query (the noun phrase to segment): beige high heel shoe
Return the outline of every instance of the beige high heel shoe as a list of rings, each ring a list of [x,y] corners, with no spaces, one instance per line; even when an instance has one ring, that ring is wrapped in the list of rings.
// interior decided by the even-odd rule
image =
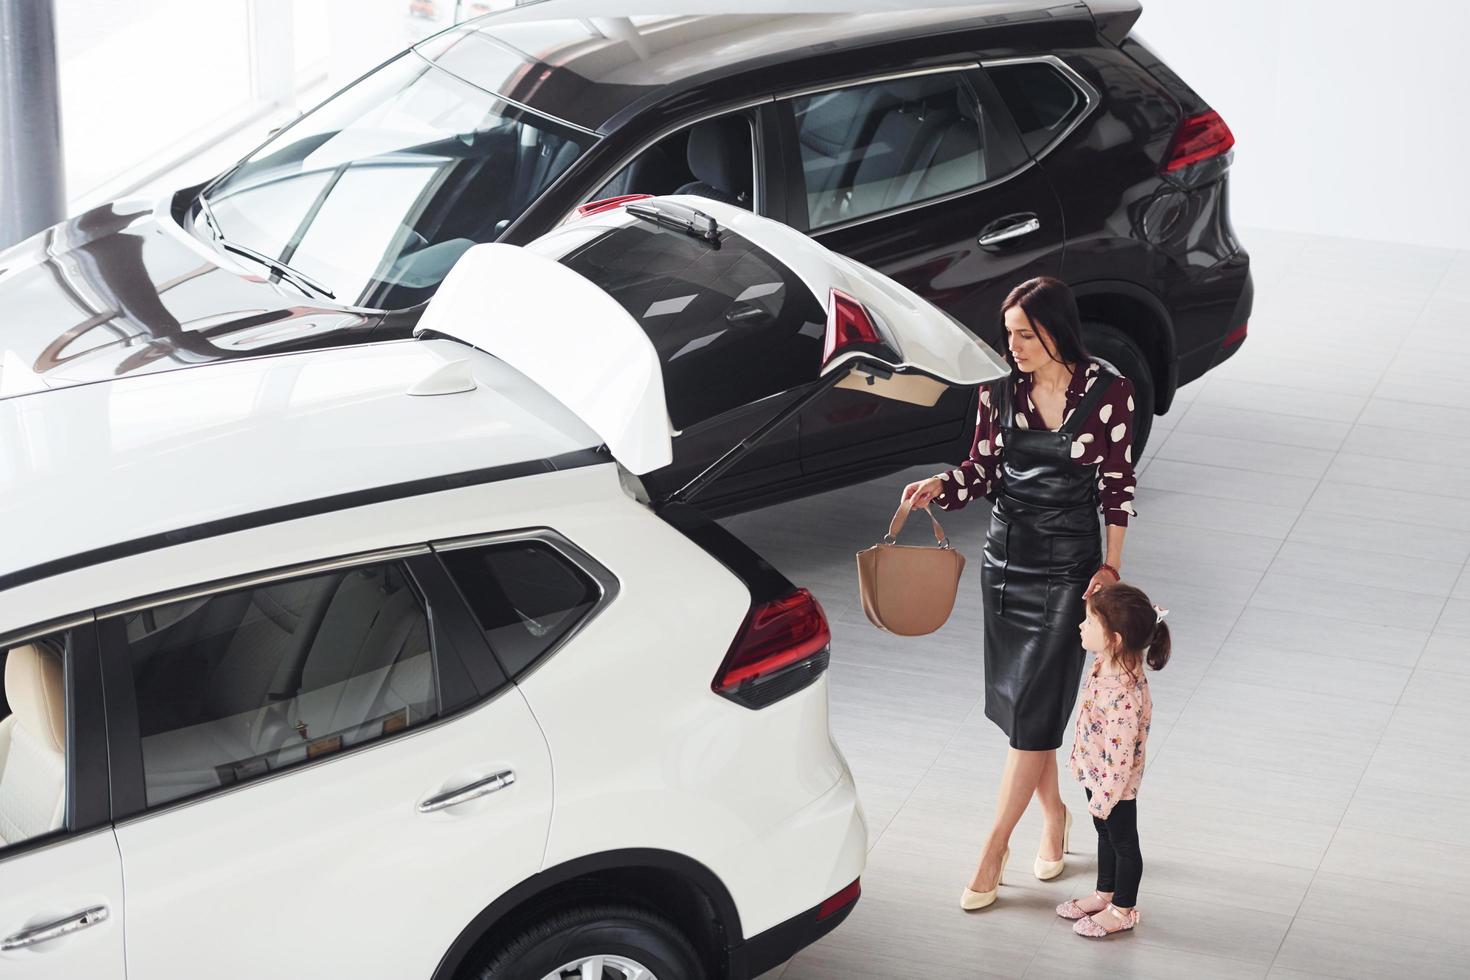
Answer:
[[[1065,866],[1065,857],[1069,849],[1069,838],[1072,821],[1070,810],[1066,810],[1062,848],[1063,854],[1061,859],[1054,861],[1045,860],[1038,856],[1034,863],[1034,873],[1037,878],[1044,881],[1054,879],[1063,873]]]
[[[1004,869],[1009,855],[1009,848],[1002,855],[1001,867],[996,880],[996,887],[984,892],[978,892],[966,887],[963,892],[960,907],[967,912],[980,910],[994,903],[996,899],[999,887],[1003,882]]]

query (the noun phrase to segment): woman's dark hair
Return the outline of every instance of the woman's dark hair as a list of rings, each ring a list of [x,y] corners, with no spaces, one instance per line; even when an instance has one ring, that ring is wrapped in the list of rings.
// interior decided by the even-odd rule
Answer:
[[[1171,637],[1168,624],[1158,619],[1158,614],[1149,598],[1136,587],[1121,582],[1104,586],[1090,596],[1087,603],[1107,634],[1118,634],[1122,641],[1114,651],[1114,657],[1133,681],[1137,681],[1140,664],[1146,661],[1149,668],[1156,670],[1163,669],[1171,654]]]
[[[1033,325],[1042,328],[1053,342],[1048,344],[1046,335],[1038,333],[1043,345],[1053,359],[1066,364],[1075,365],[1086,360],[1089,356],[1082,338],[1079,311],[1072,290],[1061,280],[1046,275],[1027,280],[1012,289],[1001,306],[1001,316],[1014,307],[1020,307]],[[1009,352],[1009,345],[1004,346],[1004,356],[1014,372],[1018,369]]]

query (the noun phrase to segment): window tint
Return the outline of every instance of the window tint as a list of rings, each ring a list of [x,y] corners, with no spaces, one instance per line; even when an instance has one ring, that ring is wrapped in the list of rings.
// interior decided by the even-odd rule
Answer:
[[[643,327],[658,351],[663,367],[667,403],[674,426],[681,429],[736,407],[817,379],[825,327],[825,311],[810,290],[777,259],[728,230],[716,245],[677,231],[640,224],[612,231],[563,258],[563,263],[603,288]]]
[[[1006,171],[988,148],[982,110],[961,72],[954,72],[893,80],[795,98],[788,103],[794,116],[806,188],[808,227],[814,229],[974,187]]]
[[[1027,150],[1033,154],[1038,154],[1063,132],[1086,108],[1086,101],[1081,92],[1052,64],[1041,62],[994,66],[985,70],[1014,118]]]
[[[0,849],[63,829],[66,805],[67,739],[64,657],[65,637],[64,633],[18,645],[0,653],[5,695],[0,700]]]
[[[468,602],[506,671],[516,677],[564,638],[596,606],[602,595],[598,583],[558,549],[542,541],[524,540],[484,547],[444,550],[440,556]]]
[[[147,609],[123,616],[136,691],[148,805],[153,805],[260,776],[389,735],[434,717],[438,710],[425,605],[398,563],[336,571]]]
[[[595,192],[589,200],[601,200],[622,195],[640,193],[653,195],[696,194],[751,209],[754,196],[754,185],[751,121],[742,114],[704,121],[670,135],[646,149]]]

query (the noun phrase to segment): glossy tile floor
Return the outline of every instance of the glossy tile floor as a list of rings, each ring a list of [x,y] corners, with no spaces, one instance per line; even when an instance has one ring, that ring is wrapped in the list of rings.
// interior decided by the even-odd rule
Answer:
[[[1156,711],[1139,811],[1145,867],[1137,932],[1098,943],[1077,937],[1051,912],[1057,902],[1092,891],[1096,863],[1081,790],[1064,780],[1063,791],[1078,822],[1065,876],[1043,884],[1030,873],[1041,823],[1034,806],[1019,826],[998,904],[971,916],[956,908],[992,813],[1006,740],[983,716],[978,563],[986,520],[983,503],[946,518],[946,531],[971,561],[954,618],[930,638],[896,639],[869,626],[857,600],[853,553],[880,537],[903,485],[926,468],[726,522],[796,582],[814,589],[833,621],[832,727],[855,772],[870,824],[870,852],[861,903],[842,927],[766,979],[1115,976],[1138,977],[1470,977],[1470,782],[1464,765],[1470,660],[1470,253],[1254,231],[1242,234],[1252,253],[1258,291],[1247,344],[1234,359],[1181,392],[1170,414],[1158,419],[1140,470],[1138,514],[1126,542],[1124,575],[1172,610],[1174,662],[1150,678]]]

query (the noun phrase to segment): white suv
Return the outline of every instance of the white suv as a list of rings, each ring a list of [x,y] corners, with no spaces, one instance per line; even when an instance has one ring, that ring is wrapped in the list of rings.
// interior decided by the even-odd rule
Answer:
[[[432,303],[414,340],[231,361],[0,399],[0,653],[0,975],[10,978],[336,977],[653,979],[754,976],[836,926],[855,902],[868,839],[853,784],[827,723],[828,628],[817,602],[686,502],[651,507],[637,477],[669,463],[672,441],[657,355],[641,325],[608,295],[555,259],[596,236],[697,234],[761,249],[830,305],[824,376],[905,400],[999,376],[1003,364],[945,316],[907,291],[773,222],[706,201],[659,199],[571,223],[525,249],[485,244],[466,253]]]

